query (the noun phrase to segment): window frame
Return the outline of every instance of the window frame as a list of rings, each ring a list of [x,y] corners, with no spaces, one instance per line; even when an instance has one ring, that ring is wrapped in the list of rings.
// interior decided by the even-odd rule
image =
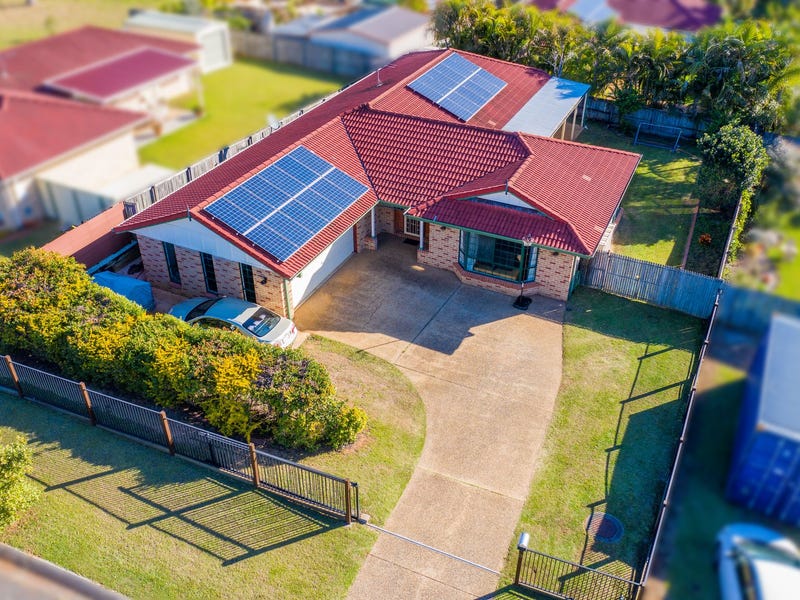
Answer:
[[[204,252],[199,252],[205,283],[206,291],[213,294],[218,294],[218,283],[216,277],[215,268],[212,255]]]
[[[539,246],[526,245],[522,242],[471,231],[461,230],[459,244],[459,265],[466,271],[515,283],[532,283],[536,281],[538,262]],[[503,258],[519,255],[518,263],[513,265]],[[491,240],[491,261],[487,261],[487,244]],[[483,263],[492,265],[488,268],[475,268],[481,262],[480,258],[484,259]],[[503,273],[502,270],[509,271],[516,270],[513,277]]]
[[[181,278],[180,271],[175,248],[175,245],[169,242],[162,242],[162,247],[164,252],[169,280],[173,283],[181,285]]]
[[[255,283],[252,266],[244,263],[239,263],[240,276],[242,288],[242,298],[248,302],[257,303],[256,296]]]

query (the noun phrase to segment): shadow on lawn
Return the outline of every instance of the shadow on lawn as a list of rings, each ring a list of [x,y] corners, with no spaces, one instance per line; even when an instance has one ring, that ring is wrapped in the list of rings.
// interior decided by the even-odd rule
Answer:
[[[213,556],[228,565],[340,527],[343,523],[320,515],[221,475],[211,474],[182,460],[128,441],[26,401],[5,396],[0,406],[0,420],[7,426],[25,432],[35,456],[34,479],[42,484],[46,493],[62,490],[79,498],[127,525],[128,529],[151,527]]]

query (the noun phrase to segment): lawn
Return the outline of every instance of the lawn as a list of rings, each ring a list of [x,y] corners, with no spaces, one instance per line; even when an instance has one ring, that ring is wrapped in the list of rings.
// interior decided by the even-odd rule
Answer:
[[[156,8],[163,4],[163,0],[38,0],[31,6],[26,5],[26,0],[0,0],[0,49],[16,45],[56,33],[60,33],[89,23],[105,27],[118,28],[124,23],[130,8]]]
[[[800,211],[794,211],[783,209],[774,201],[769,203],[765,203],[758,207],[755,217],[755,222],[757,227],[776,230],[782,234],[784,241],[793,240],[796,248],[800,249]],[[771,256],[775,262],[778,279],[778,286],[772,291],[777,295],[791,299],[800,301],[800,256],[796,256],[791,261],[779,252],[774,252]]]
[[[199,120],[140,149],[140,158],[143,163],[155,163],[177,169],[182,168],[266,126],[270,115],[280,118],[342,87],[345,81],[336,77],[317,73],[296,67],[252,60],[239,60],[229,67],[203,76],[202,80],[205,102],[205,113]]]
[[[0,534],[0,540],[77,572],[133,598],[211,598],[234,597],[288,598],[343,598],[376,537],[369,528],[345,525],[256,490],[249,485],[133,442],[47,408],[0,393],[0,439],[6,442],[19,432],[29,439],[35,454],[33,477],[45,488],[42,500],[19,524]],[[354,447],[335,454],[306,457],[303,461],[330,469],[360,482],[362,507],[378,520],[386,517],[405,486],[420,452],[424,435],[424,409],[411,384],[392,366],[338,344],[314,338],[307,342],[309,352],[327,364],[341,395],[362,405],[369,414],[368,432]]]
[[[706,359],[700,378],[698,395],[673,502],[673,509],[668,513],[664,539],[660,552],[666,559],[666,576],[669,598],[691,598],[695,600],[719,600],[719,591],[716,574],[713,568],[714,542],[716,534],[725,524],[743,521],[761,523],[781,530],[800,543],[800,531],[780,525],[744,508],[727,503],[723,497],[746,374],[713,359]]]
[[[581,133],[578,142],[625,150],[642,154],[643,158],[622,203],[624,215],[614,237],[614,252],[660,264],[680,266],[685,248],[695,202],[692,195],[701,160],[692,153],[693,147],[673,153],[668,150],[639,145],[632,146],[632,136],[618,134],[600,123],[591,122],[588,129]]]
[[[523,531],[530,533],[530,548],[629,578],[638,578],[649,545],[652,529],[677,442],[695,358],[702,336],[702,323],[698,319],[579,287],[568,304],[564,332],[564,356],[562,384],[540,462],[516,533]],[[618,518],[625,530],[619,543],[601,542],[586,533],[586,521],[593,512],[604,512]],[[512,574],[517,550],[511,549],[506,575]]]
[[[57,221],[45,220],[33,226],[18,231],[10,232],[3,232],[0,236],[0,256],[10,257],[15,252],[30,246],[40,247],[53,240],[61,234],[60,225]]]

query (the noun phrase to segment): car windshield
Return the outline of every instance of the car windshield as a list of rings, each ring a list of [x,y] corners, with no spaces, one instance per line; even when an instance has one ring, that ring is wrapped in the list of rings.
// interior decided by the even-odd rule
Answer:
[[[262,337],[270,331],[280,321],[280,317],[270,312],[263,308],[259,308],[243,325],[244,328],[258,337]]]
[[[219,298],[214,298],[203,301],[199,304],[189,311],[185,318],[186,321],[189,321],[205,314],[214,304],[220,300]]]
[[[750,557],[770,560],[787,564],[800,568],[800,559],[796,556],[779,547],[772,545],[751,540],[743,540],[739,542],[739,548]]]

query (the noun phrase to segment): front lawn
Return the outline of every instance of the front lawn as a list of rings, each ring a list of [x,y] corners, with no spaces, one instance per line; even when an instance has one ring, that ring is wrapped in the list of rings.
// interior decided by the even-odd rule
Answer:
[[[540,462],[517,531],[530,533],[530,548],[628,578],[638,578],[651,540],[652,529],[677,442],[696,354],[702,337],[702,322],[697,319],[585,288],[578,288],[568,304],[564,329],[564,359],[562,383]],[[602,542],[587,534],[586,521],[595,512],[609,513],[621,521],[625,531],[619,542]],[[513,575],[516,553],[513,544],[506,575]]]
[[[33,476],[45,489],[42,499],[19,524],[0,534],[0,540],[66,567],[134,598],[343,598],[377,536],[371,530],[358,526],[350,527],[264,493],[251,486],[136,443],[50,409],[0,393],[0,441],[7,442],[19,432],[29,439],[35,455]],[[333,342],[315,338],[306,341],[308,352],[327,366],[341,396],[360,405],[369,413],[368,428],[355,445],[338,453],[320,454],[302,460],[360,482],[362,509],[381,523],[395,505],[418,459],[424,436],[424,411],[419,396],[404,376],[388,363]]]
[[[339,89],[346,82],[341,79],[292,66],[249,60],[238,60],[232,66],[204,75],[202,81],[206,112],[199,120],[140,149],[140,158],[143,163],[155,163],[177,169],[183,168],[231,143],[267,126],[269,114],[279,119]],[[188,102],[192,104],[197,101],[193,96]]]
[[[622,203],[624,215],[614,237],[613,251],[628,256],[670,266],[680,266],[685,248],[694,206],[696,202],[692,195],[701,160],[689,150],[673,153],[668,150],[641,145],[632,146],[632,136],[616,133],[600,123],[592,122],[580,135],[578,142],[629,151],[642,154],[643,158]]]

